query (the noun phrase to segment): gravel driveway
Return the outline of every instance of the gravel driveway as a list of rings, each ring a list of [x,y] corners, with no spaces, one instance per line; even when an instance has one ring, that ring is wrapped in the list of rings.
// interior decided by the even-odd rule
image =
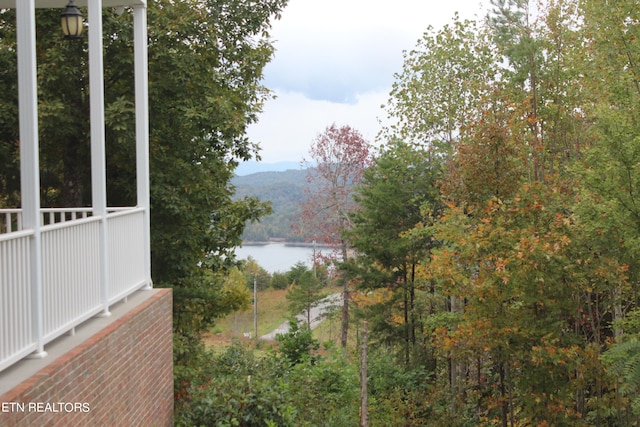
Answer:
[[[328,296],[321,300],[318,305],[317,305],[311,309],[311,329],[314,329],[326,316],[327,311],[332,307],[340,307],[342,304],[342,294],[336,293]],[[289,332],[289,322],[287,321],[268,334],[264,335],[259,338],[262,340],[275,340],[277,334],[283,334]],[[296,316],[299,322],[306,323],[307,319],[306,311]]]

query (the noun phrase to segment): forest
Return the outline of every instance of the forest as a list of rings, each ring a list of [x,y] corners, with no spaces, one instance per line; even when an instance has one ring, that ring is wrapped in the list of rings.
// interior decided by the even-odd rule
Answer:
[[[398,386],[397,425],[604,426],[637,426],[639,414],[640,360],[638,294],[640,209],[640,130],[637,117],[640,93],[639,9],[633,1],[494,1],[485,21],[454,21],[440,29],[429,29],[406,56],[385,110],[396,123],[380,132],[381,146],[365,164],[352,153],[362,151],[350,136],[342,137],[331,127],[316,140],[316,150],[332,138],[342,153],[315,157],[330,188],[347,196],[343,204],[327,200],[322,218],[311,215],[302,220],[324,222],[325,236],[350,250],[335,259],[351,312],[342,321],[369,322],[370,347],[396,358],[406,372],[422,372],[421,381]],[[375,404],[389,403],[394,392],[371,391]],[[352,193],[335,183],[346,176],[355,186]],[[349,172],[338,171],[347,164],[356,167]]]
[[[307,177],[311,171],[304,169],[276,172],[260,172],[242,176],[234,176],[230,182],[235,188],[234,198],[240,199],[244,197],[254,197],[262,201],[271,203],[272,213],[255,222],[246,224],[242,237],[242,242],[265,242],[271,240],[294,242],[302,242],[310,238],[299,233],[296,226],[300,216],[300,208],[304,200],[308,197],[307,192],[308,186]]]
[[[422,404],[428,413],[438,408],[449,425],[637,425],[640,348],[638,344],[638,259],[640,143],[637,112],[640,86],[637,4],[624,1],[550,1],[534,4],[524,1],[494,1],[485,22],[454,21],[443,29],[428,31],[412,51],[406,52],[404,69],[397,77],[386,111],[399,123],[383,132],[386,143],[360,184],[352,228],[344,231],[358,254],[347,269],[364,293],[360,305],[373,327],[376,340],[400,348],[405,365],[428,367],[431,386]]]
[[[173,287],[175,425],[298,426],[640,426],[640,118],[640,9],[635,0],[492,0],[487,16],[474,21],[455,18],[441,28],[429,28],[405,56],[384,109],[392,124],[381,130],[375,145],[363,140],[355,128],[329,126],[312,142],[311,155],[317,166],[306,201],[300,206],[300,223],[307,236],[338,249],[321,260],[328,263],[321,284],[339,288],[343,297],[340,343],[319,343],[303,325],[278,338],[276,346],[235,344],[225,349],[210,349],[201,341],[221,317],[250,305],[251,294],[234,252],[246,227],[272,212],[272,204],[250,195],[238,197],[231,179],[239,162],[259,157],[259,146],[246,138],[246,126],[256,121],[270,90],[262,85],[263,69],[275,52],[268,32],[287,0],[155,0],[148,4],[152,258],[154,286]],[[88,120],[87,71],[77,66],[87,51],[86,40],[70,44],[56,38],[60,17],[48,10],[38,10],[39,99],[41,143],[42,206],[90,206],[90,173]],[[133,203],[133,113],[132,68],[131,14],[104,15],[108,204],[124,206]],[[14,14],[0,9],[0,207],[19,207],[19,148]],[[297,295],[318,294],[319,279],[308,272],[280,278],[277,286],[303,290]]]

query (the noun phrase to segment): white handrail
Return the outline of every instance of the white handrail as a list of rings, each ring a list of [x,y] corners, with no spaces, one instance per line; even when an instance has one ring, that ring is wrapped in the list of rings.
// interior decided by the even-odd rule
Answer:
[[[42,226],[41,231],[48,231],[60,229],[65,228],[69,228],[71,221],[67,221],[61,220],[60,222],[56,222],[47,224]],[[98,217],[86,217],[82,218],[73,220],[73,225],[78,225],[86,223],[95,222],[99,221],[101,219]]]
[[[33,235],[34,234],[33,230],[23,230],[17,231],[10,233],[0,234],[0,242],[11,240]]]
[[[41,226],[45,226],[88,218],[93,216],[93,208],[89,207],[77,207],[73,208],[40,208]],[[18,208],[11,208],[7,209],[0,209],[0,236],[6,234],[23,230],[22,219],[22,209]],[[140,208],[132,206],[130,207],[107,207],[108,214],[137,211]]]
[[[74,209],[48,208],[41,211],[45,214],[52,212],[66,214],[76,211],[76,220],[62,220],[59,214],[55,216],[55,222],[41,227],[42,286],[43,290],[41,311],[31,304],[34,297],[29,286],[29,271],[31,259],[28,243],[35,231],[30,229],[0,233],[0,372],[34,351],[34,345],[41,342],[45,345],[99,313],[104,312],[104,295],[108,296],[108,305],[112,305],[140,289],[150,287],[150,278],[146,277],[144,265],[145,254],[143,225],[146,212],[145,208],[110,208],[106,218],[109,248],[108,265],[103,267],[110,271],[110,279],[104,288],[99,280],[102,260],[98,246],[99,227],[104,218],[90,215],[90,209],[80,208]],[[0,209],[0,219],[4,219],[7,214],[14,215],[13,222],[20,213],[20,209]],[[43,320],[43,329],[40,336],[34,332],[33,321],[39,315]],[[88,214],[82,219],[83,211]]]

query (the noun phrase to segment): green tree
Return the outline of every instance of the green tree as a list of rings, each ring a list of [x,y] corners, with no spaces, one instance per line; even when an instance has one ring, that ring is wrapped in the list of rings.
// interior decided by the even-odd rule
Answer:
[[[630,23],[640,18],[640,13],[631,1],[615,1],[604,19],[600,17],[603,11],[601,3],[584,1],[585,35],[589,36],[588,55],[584,59],[587,78],[585,84],[591,89],[589,102],[586,106],[594,117],[595,123],[590,129],[589,138],[590,143],[585,152],[583,160],[576,170],[582,183],[580,200],[576,208],[594,238],[599,249],[629,268],[627,274],[632,285],[631,295],[637,295],[637,284],[640,280],[640,267],[636,261],[640,255],[640,241],[637,236],[640,225],[640,173],[638,166],[640,159],[640,130],[638,108],[640,101],[640,46],[640,29]]]
[[[575,209],[585,228],[584,244],[592,248],[593,256],[589,261],[601,260],[608,270],[621,272],[615,280],[595,282],[585,297],[590,309],[592,328],[600,337],[599,341],[603,344],[608,341],[611,345],[603,358],[615,382],[615,388],[616,398],[610,406],[618,423],[631,423],[630,414],[638,416],[637,361],[640,353],[636,344],[639,330],[633,323],[637,316],[640,275],[638,230],[640,226],[640,196],[638,192],[640,155],[640,128],[638,124],[638,104],[640,100],[640,47],[638,22],[640,12],[634,2],[622,0],[604,3],[592,1],[581,1],[581,9],[584,20],[585,54],[583,59],[584,85],[589,89],[584,111],[593,118],[594,125],[590,127],[589,142],[582,163],[575,168],[581,182],[579,199]],[[615,340],[607,340],[612,334]]]
[[[216,318],[240,307],[237,301],[227,300],[221,289],[224,268],[234,260],[233,251],[238,244],[246,222],[256,220],[268,211],[268,206],[254,198],[232,199],[234,188],[230,183],[236,163],[257,156],[258,147],[247,139],[245,132],[248,125],[255,120],[268,91],[260,85],[263,68],[270,59],[273,49],[266,35],[271,21],[286,4],[285,0],[267,0],[256,3],[243,0],[193,0],[178,2],[163,0],[149,4],[149,66],[152,256],[152,275],[157,285],[174,287],[174,323],[180,345],[188,348],[199,342],[201,333],[209,328]],[[176,365],[188,365],[193,351],[177,352]]]
[[[247,309],[251,298],[249,290],[246,285],[245,275],[240,271],[238,267],[233,267],[228,270],[224,279],[223,292],[237,295],[236,299],[240,299],[243,303],[242,306],[237,309],[242,310]]]
[[[290,365],[284,360],[271,354],[266,357],[260,357],[237,342],[222,351],[204,353],[200,373],[193,382],[179,390],[180,398],[176,402],[174,422],[176,426],[261,426],[275,426],[292,427],[300,424],[296,416],[296,411],[286,382],[282,380]]]
[[[402,323],[398,328],[386,329],[390,335],[383,339],[402,343],[405,363],[409,363],[411,354],[418,354],[426,349],[421,318],[429,310],[424,305],[429,284],[419,281],[416,275],[416,269],[436,243],[428,236],[406,234],[421,223],[433,221],[438,216],[440,208],[440,196],[435,182],[439,179],[441,163],[430,151],[399,141],[393,141],[383,147],[371,166],[366,170],[355,196],[360,208],[351,215],[354,226],[347,234],[350,244],[357,252],[358,258],[354,268],[360,279],[362,289],[386,288],[396,292],[401,308]],[[388,305],[382,313],[382,321],[386,322],[399,303],[392,299],[382,304]],[[382,330],[378,330],[378,339],[382,339]],[[378,328],[384,326],[378,323]]]
[[[309,269],[305,263],[300,261],[290,268],[286,275],[288,282],[288,286],[300,280],[301,276],[305,274]]]
[[[603,213],[599,203],[607,197],[592,194],[581,173],[570,175],[585,164],[571,165],[580,159],[585,145],[593,142],[596,115],[586,116],[610,89],[606,73],[589,72],[590,67],[605,67],[603,62],[593,61],[596,50],[586,42],[593,36],[580,32],[580,25],[591,22],[578,15],[574,0],[537,3],[537,16],[529,13],[529,1],[496,0],[486,28],[457,23],[439,33],[426,35],[423,47],[406,56],[404,71],[394,89],[391,112],[401,119],[387,134],[406,136],[433,149],[446,142],[447,150],[434,150],[433,156],[446,161],[439,187],[446,206],[441,215],[403,235],[414,239],[433,238],[440,246],[421,258],[425,270],[418,268],[418,280],[432,285],[431,305],[425,305],[424,333],[431,336],[436,353],[434,404],[451,425],[484,424],[505,426],[531,423],[537,425],[601,425],[611,422],[611,383],[603,374],[600,351],[623,300],[629,307],[636,304],[626,280],[633,268],[614,255],[623,244],[613,226],[591,236],[600,227],[580,220]],[[468,102],[446,84],[456,79],[455,71],[472,69],[485,78],[458,84],[467,94]],[[637,22],[627,2],[622,15],[612,21],[611,30],[618,31]],[[470,59],[457,47],[466,45],[486,47],[488,55]],[[613,78],[634,74],[632,61],[611,73]],[[625,39],[607,38],[621,47],[636,39],[631,30]],[[603,164],[598,167],[591,178],[605,184]],[[605,102],[601,109],[619,118],[617,107]],[[603,15],[609,5],[585,1],[596,9]],[[633,179],[618,180],[614,173],[609,185],[633,183]],[[588,31],[597,32],[598,14],[592,14],[593,24]],[[452,64],[440,73],[428,73],[442,64]],[[580,55],[585,55],[590,66],[584,66]],[[457,37],[463,30],[472,33],[465,37]],[[578,196],[579,181],[585,196]],[[600,84],[590,83],[591,74]],[[611,204],[620,219],[624,216]],[[626,55],[635,51],[627,46]]]
[[[303,312],[306,314],[307,325],[310,329],[312,320],[311,315],[311,310],[318,305],[321,299],[326,295],[322,293],[323,287],[322,282],[315,277],[312,271],[305,269],[291,284],[287,296],[289,303],[289,309],[292,315],[295,316]]]
[[[607,423],[605,403],[611,383],[602,377],[603,366],[598,358],[611,323],[603,318],[614,311],[615,286],[625,280],[625,267],[606,258],[601,248],[594,250],[594,239],[574,211],[579,181],[570,175],[572,162],[580,159],[581,148],[590,125],[583,115],[588,102],[580,106],[577,94],[587,90],[575,77],[580,73],[579,49],[564,48],[576,39],[577,18],[571,2],[549,2],[534,25],[529,22],[527,12],[528,2],[504,1],[493,22],[496,44],[510,62],[493,94],[477,105],[476,120],[461,133],[460,142],[450,164],[442,188],[448,207],[435,227],[437,239],[443,243],[428,266],[439,292],[457,302],[460,311],[455,320],[436,331],[436,348],[443,350],[440,360],[449,363],[449,387],[454,397],[465,396],[454,405],[455,410],[469,408],[470,403],[484,412],[482,416],[504,426],[527,422],[534,424],[577,425],[590,418],[597,426]],[[594,198],[586,210],[598,213]]]
[[[276,334],[276,339],[279,343],[279,350],[292,366],[310,360],[312,351],[319,349],[319,342],[313,338],[312,332],[309,326],[300,326],[297,319],[294,317],[289,320],[289,329],[285,334]]]
[[[19,206],[20,171],[19,167],[18,104],[17,71],[17,61],[15,49],[16,38],[15,27],[15,13],[11,11],[0,11],[0,95],[0,134],[0,159],[2,159],[2,166],[0,170],[0,206],[7,208]]]
[[[239,237],[247,220],[255,220],[267,210],[255,198],[232,201],[233,188],[229,183],[236,163],[257,155],[257,147],[244,136],[247,125],[255,120],[267,93],[260,83],[263,68],[271,57],[273,50],[268,40],[263,37],[269,27],[269,21],[287,3],[281,0],[265,1],[256,4],[241,0],[198,1],[176,2],[160,1],[149,11],[150,43],[150,98],[158,100],[157,107],[150,112],[152,124],[152,200],[156,215],[151,219],[163,227],[154,231],[154,273],[159,277],[155,280],[176,284],[197,272],[200,260],[208,267],[220,268],[222,259],[232,259],[232,249],[240,243]]]
[[[333,351],[325,356],[316,355],[309,357],[311,349],[316,347],[310,331],[298,329],[294,336],[286,333],[280,347],[281,353],[254,351],[237,342],[221,351],[207,352],[200,375],[191,387],[181,390],[185,397],[176,408],[175,425],[180,426],[208,425],[213,426],[275,426],[279,427],[298,426],[353,426],[358,424],[358,370],[348,357]]]
[[[63,42],[59,26],[59,11],[42,9],[36,11],[38,39],[36,45],[36,58],[38,65],[39,127],[41,133],[40,144],[41,200],[42,206],[87,206],[90,200],[89,173],[88,72],[86,65],[87,52],[85,40],[78,43]],[[4,196],[9,198],[9,207],[19,207],[19,167],[18,108],[15,9],[0,10],[0,34],[2,54],[3,90],[0,96],[0,113],[2,126],[0,135],[3,166],[0,173]],[[105,96],[109,99],[111,92],[105,87]],[[112,29],[105,25],[105,31]]]
[[[387,113],[395,124],[383,131],[387,140],[398,139],[414,144],[443,149],[447,152],[451,150],[462,129],[476,117],[475,104],[489,93],[492,83],[497,77],[496,57],[489,33],[474,21],[460,21],[456,14],[451,24],[445,25],[437,31],[430,26],[413,49],[404,53],[404,63],[402,72],[397,75],[386,108]]]
[[[531,143],[530,151],[533,158],[533,180],[539,180],[543,178],[539,157],[542,144],[540,132],[541,127],[539,113],[539,75],[542,52],[539,46],[540,42],[536,32],[538,30],[529,0],[490,0],[494,8],[489,15],[488,20],[493,29],[495,43],[503,57],[508,61],[508,65],[503,72],[507,74],[507,81],[517,89],[513,92],[520,102],[526,101],[526,119],[530,129]]]
[[[274,272],[271,276],[270,283],[269,281],[269,286],[274,289],[285,289],[289,286],[289,282],[285,273],[278,272]]]
[[[504,65],[501,69],[502,81],[509,98],[521,111],[521,120],[527,127],[526,133],[528,154],[532,159],[529,174],[530,181],[543,181],[558,173],[564,173],[569,160],[574,159],[583,145],[588,126],[582,114],[585,99],[583,75],[580,65],[585,52],[578,29],[580,25],[577,7],[578,2],[574,0],[562,0],[539,3],[528,0],[492,0],[493,9],[487,18],[491,28],[495,47]]]
[[[264,290],[268,288],[270,284],[271,276],[265,269],[258,264],[256,260],[251,257],[248,257],[247,261],[244,265],[242,270],[245,278],[245,284],[248,289],[253,289],[255,279],[258,290]]]

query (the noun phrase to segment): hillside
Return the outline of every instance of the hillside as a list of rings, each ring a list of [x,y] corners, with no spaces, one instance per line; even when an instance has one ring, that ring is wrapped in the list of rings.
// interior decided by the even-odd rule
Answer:
[[[268,162],[249,160],[250,161],[240,162],[235,171],[235,174],[239,176],[244,176],[261,172],[280,171],[284,171],[300,169],[300,162],[285,161],[281,162]]]
[[[301,203],[306,199],[305,189],[307,185],[308,169],[270,172],[260,172],[242,176],[237,176],[232,179],[232,183],[236,188],[236,197],[254,196],[264,201],[271,201],[273,209],[272,215],[264,218],[259,223],[248,224],[243,237],[243,241],[266,241],[275,239],[293,242],[303,240],[300,236],[295,235],[293,227],[297,220]]]

